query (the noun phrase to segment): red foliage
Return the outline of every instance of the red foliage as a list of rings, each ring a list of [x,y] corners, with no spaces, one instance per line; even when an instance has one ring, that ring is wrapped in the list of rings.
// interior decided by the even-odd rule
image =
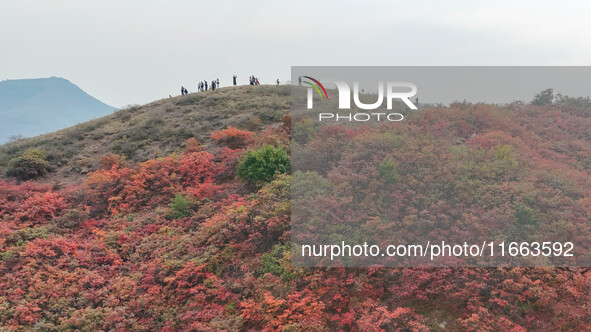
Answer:
[[[84,185],[59,188],[33,182],[15,183],[0,182],[0,325],[9,330],[62,330],[267,331],[314,330],[357,331],[423,331],[445,325],[445,330],[489,331],[558,330],[591,330],[591,271],[587,268],[299,268],[291,265],[290,222],[290,177],[284,174],[254,193],[233,180],[234,168],[244,148],[254,143],[252,133],[230,128],[211,136],[224,147],[210,154],[195,140],[189,140],[183,153],[132,165],[113,155],[103,157],[103,168],[89,175]],[[428,110],[406,123],[386,129],[346,129],[336,127],[321,129],[305,148],[311,166],[323,170],[335,193],[352,193],[355,188],[377,196],[353,207],[351,201],[327,195],[315,197],[311,204],[332,215],[348,222],[354,217],[367,217],[367,231],[407,236],[414,227],[459,219],[474,230],[484,224],[502,228],[511,222],[513,202],[524,198],[539,211],[539,225],[559,225],[582,243],[591,208],[589,145],[591,120],[587,113],[510,107],[499,110],[492,106],[461,103],[445,109]],[[188,218],[169,218],[163,211],[177,192],[194,197]],[[395,185],[385,186],[376,178],[376,164],[386,159],[395,161],[399,178]],[[285,128],[274,133],[269,129],[257,139],[286,143]],[[398,222],[395,230],[374,215],[381,212]],[[512,149],[498,151],[504,145]]]
[[[197,152],[186,152],[179,156],[175,155],[159,159],[149,160],[141,164],[136,168],[120,168],[115,165],[109,170],[99,170],[91,174],[85,184],[90,197],[90,203],[99,211],[109,211],[114,215],[121,213],[128,213],[146,208],[151,208],[168,203],[176,193],[187,191],[199,199],[207,197],[214,197],[219,191],[219,186],[215,184],[215,178],[224,169],[215,164],[213,155],[204,151]]]
[[[84,185],[88,192],[88,202],[96,213],[103,213],[116,210],[117,204],[113,202],[121,193],[124,189],[126,184],[130,180],[134,170],[124,167],[120,168],[115,164],[110,170],[98,170],[90,174]]]
[[[114,154],[110,153],[112,154],[102,155],[101,154],[100,159],[99,168],[108,170],[114,167],[115,166],[119,167],[119,168],[127,166],[127,164],[124,156],[116,155],[118,154]]]
[[[15,214],[15,220],[19,222],[28,222],[35,224],[45,223],[57,215],[68,206],[64,198],[57,193],[53,192],[46,192],[44,193],[34,193],[21,203],[19,210]]]
[[[249,131],[241,130],[233,127],[229,127],[221,131],[216,131],[209,136],[220,144],[225,146],[231,149],[242,149],[248,147],[251,143],[253,139],[253,133]]]
[[[66,200],[60,193],[54,191],[48,186],[40,185],[28,182],[19,185],[0,182],[0,218],[9,218],[15,222],[29,225],[44,224],[60,214],[60,213],[69,206]]]
[[[199,152],[204,150],[204,147],[194,138],[189,138],[185,143],[185,153]]]

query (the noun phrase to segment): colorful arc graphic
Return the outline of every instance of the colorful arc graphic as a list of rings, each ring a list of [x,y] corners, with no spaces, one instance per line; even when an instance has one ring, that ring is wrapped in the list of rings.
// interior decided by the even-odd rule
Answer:
[[[327,95],[327,93],[323,85],[317,80],[311,77],[307,76],[302,76],[313,81],[313,82],[317,84],[315,85],[309,82],[305,81],[303,82],[315,88],[316,90],[319,94],[322,100],[323,97],[322,94],[318,88],[317,86],[318,86],[322,89],[327,100],[329,99]]]
[[[322,94],[316,85],[313,84],[309,82],[306,81],[302,82],[305,83],[309,85],[315,89],[318,93],[320,95],[321,99],[323,98]]]

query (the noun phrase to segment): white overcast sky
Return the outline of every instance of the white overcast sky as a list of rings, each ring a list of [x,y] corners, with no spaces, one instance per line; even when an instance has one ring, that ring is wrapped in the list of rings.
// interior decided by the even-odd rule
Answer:
[[[223,86],[230,84],[232,75],[238,75],[239,83],[245,84],[248,76],[254,74],[262,78],[262,84],[289,80],[291,65],[591,65],[591,1],[291,1],[99,0],[1,0],[0,5],[0,80],[57,76],[68,79],[90,94],[111,105],[118,107],[130,104],[141,104],[179,93],[180,84],[194,92],[198,81],[219,78]]]

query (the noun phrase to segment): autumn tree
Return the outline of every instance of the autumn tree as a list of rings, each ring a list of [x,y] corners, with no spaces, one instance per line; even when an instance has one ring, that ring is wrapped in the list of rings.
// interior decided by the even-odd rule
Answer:
[[[247,147],[251,143],[253,139],[253,133],[249,131],[241,130],[233,127],[229,127],[221,131],[216,131],[212,133],[210,137],[215,140],[219,143],[232,149],[239,149]]]

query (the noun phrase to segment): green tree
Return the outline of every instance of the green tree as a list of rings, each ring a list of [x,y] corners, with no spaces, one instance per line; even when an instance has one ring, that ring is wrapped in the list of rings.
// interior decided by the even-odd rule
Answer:
[[[533,225],[537,224],[538,220],[538,215],[535,210],[527,206],[521,204],[515,207],[514,217],[519,225]]]
[[[396,163],[388,159],[384,159],[378,166],[378,171],[380,178],[386,182],[387,183],[393,184],[397,182],[399,178],[399,176],[396,169]]]
[[[313,121],[309,119],[306,119],[302,121],[295,124],[294,125],[292,139],[301,144],[306,144],[315,136],[316,132]]]
[[[177,219],[187,217],[191,215],[193,207],[195,203],[193,199],[182,194],[178,193],[172,199],[170,204],[168,205],[169,209],[167,216],[170,219]]]
[[[46,158],[46,154],[43,150],[37,149],[28,149],[19,156],[10,160],[7,175],[10,176],[15,177],[21,180],[27,180],[39,177],[47,173],[49,169],[49,164]]]
[[[331,183],[326,179],[319,174],[313,171],[302,172],[297,170],[292,176],[291,191],[292,197],[296,198],[320,196],[328,195],[332,189]]]
[[[533,105],[552,105],[553,103],[554,98],[553,89],[550,88],[540,92],[536,94],[532,102]]]
[[[290,170],[290,160],[286,151],[281,148],[277,148],[267,145],[265,145],[257,150],[249,150],[237,166],[236,172],[239,177],[254,185],[258,186],[270,181],[274,178],[276,174],[288,173]]]

